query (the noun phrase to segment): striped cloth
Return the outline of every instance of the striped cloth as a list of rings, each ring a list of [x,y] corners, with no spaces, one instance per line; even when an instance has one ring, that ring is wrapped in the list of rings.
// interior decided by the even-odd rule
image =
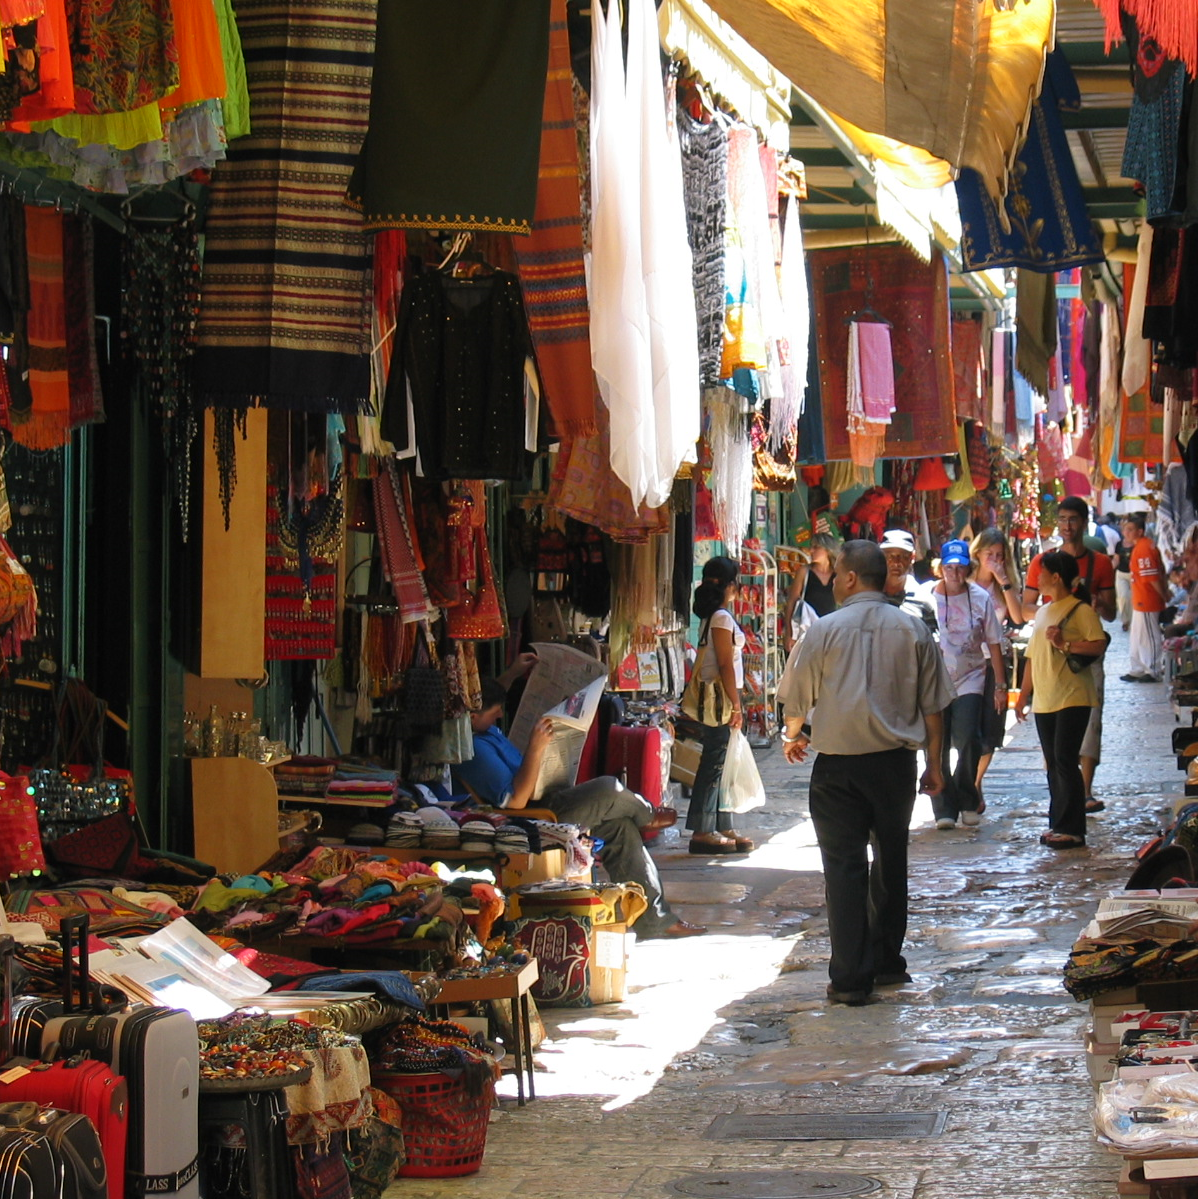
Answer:
[[[344,204],[345,187],[367,128],[376,8],[372,0],[236,0],[235,11],[246,62],[253,134],[235,142],[214,174],[206,232],[202,305],[198,329],[197,390],[207,405],[242,407],[253,404],[298,410],[353,413],[369,410],[370,249],[360,216]]]
[[[514,239],[524,300],[547,402],[558,434],[573,436],[595,435],[595,385],[591,359],[580,203],[580,187],[569,38],[565,0],[551,0],[548,73],[544,101],[536,207],[531,236]]]

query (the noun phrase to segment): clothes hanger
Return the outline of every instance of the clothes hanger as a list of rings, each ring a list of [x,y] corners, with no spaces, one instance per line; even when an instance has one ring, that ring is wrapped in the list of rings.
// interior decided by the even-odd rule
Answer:
[[[193,219],[197,210],[190,198],[174,189],[146,187],[130,193],[122,202],[120,208],[121,215],[126,223],[133,222],[141,224],[175,224]],[[147,194],[156,197],[167,197],[173,200],[182,201],[182,207],[178,213],[134,213],[133,205],[138,198]]]

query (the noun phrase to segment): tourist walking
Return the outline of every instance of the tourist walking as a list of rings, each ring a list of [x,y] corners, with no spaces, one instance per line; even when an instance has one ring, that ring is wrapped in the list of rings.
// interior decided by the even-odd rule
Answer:
[[[1058,506],[1057,527],[1062,540],[1060,550],[1074,557],[1078,566],[1078,596],[1091,604],[1099,618],[1112,621],[1115,616],[1114,572],[1109,555],[1094,553],[1085,546],[1084,538],[1089,522],[1089,505],[1078,497],[1065,497]],[[1090,670],[1097,696],[1080,749],[1081,770],[1085,791],[1086,811],[1100,812],[1105,805],[1093,795],[1094,776],[1101,759],[1102,724],[1105,675],[1101,658]],[[1042,554],[1035,556],[1029,565],[1023,595],[1022,610],[1025,621],[1033,620],[1042,597],[1039,579]]]
[[[1154,542],[1145,535],[1146,522],[1143,513],[1133,513],[1124,519],[1124,541],[1132,540],[1130,562],[1132,605],[1129,645],[1129,672],[1121,677],[1123,681],[1152,683],[1159,681],[1163,648],[1161,615],[1170,599],[1161,555]]]
[[[1131,554],[1134,543],[1134,531],[1129,540],[1125,521],[1121,537],[1111,555],[1112,563],[1115,573],[1116,605],[1118,618],[1124,631],[1129,632],[1132,616],[1132,593]]]
[[[816,752],[809,789],[810,811],[823,862],[831,946],[828,999],[852,1005],[867,1003],[874,987],[909,982],[902,947],[907,925],[907,836],[916,795],[916,751],[925,749],[928,761],[920,789],[934,795],[942,789],[943,711],[954,697],[945,664],[926,625],[885,600],[886,559],[873,542],[849,541],[836,557],[834,586],[839,609],[815,622],[783,684],[784,752],[789,763],[803,762],[809,747]]]
[[[834,554],[839,543],[831,534],[822,533],[813,535],[810,550],[810,561],[796,569],[787,597],[783,625],[784,646],[789,654],[801,632],[810,622],[801,622],[802,605],[806,604],[817,618],[826,615],[836,608],[833,592]]]
[[[1060,850],[1084,847],[1086,840],[1086,795],[1078,756],[1091,714],[1099,700],[1093,672],[1106,648],[1106,637],[1094,608],[1073,594],[1079,577],[1077,557],[1061,549],[1039,555],[1038,588],[1045,601],[1036,613],[1024,679],[1016,706],[1016,718],[1025,720],[1030,703],[1047,769],[1050,796],[1049,831],[1040,838],[1041,845]]]
[[[692,835],[688,849],[693,854],[725,854],[750,852],[754,847],[753,840],[734,829],[734,814],[719,809],[719,792],[731,731],[743,728],[741,693],[744,685],[743,650],[747,638],[731,612],[738,590],[738,562],[726,557],[715,557],[706,563],[693,600],[693,611],[701,622],[694,670],[699,673],[699,682],[717,709],[713,718],[719,722],[712,725],[696,712],[687,712],[693,719],[685,724],[686,731],[700,739],[703,747],[693,783],[686,824]]]
[[[880,543],[887,565],[887,576],[883,590],[884,596],[890,603],[923,621],[934,637],[938,633],[934,606],[923,597],[920,587],[911,573],[915,555],[915,542],[912,533],[899,529],[886,530]]]
[[[1020,576],[1009,541],[999,529],[991,527],[983,530],[974,537],[970,547],[973,570],[970,578],[987,592],[995,609],[1002,631],[1000,641],[1003,663],[1009,666],[1011,659],[1011,633],[1023,624]],[[996,677],[992,663],[988,659],[982,709],[983,742],[977,777],[980,806],[979,811],[985,811],[983,780],[997,750],[1001,748],[1005,739],[1008,704],[1004,701],[998,704]]]
[[[983,750],[983,715],[988,668],[996,679],[988,700],[992,711],[1007,712],[1006,668],[1001,643],[1002,631],[995,609],[985,589],[967,578],[971,565],[970,547],[964,540],[951,540],[942,546],[940,554],[941,579],[926,592],[937,606],[937,618],[940,631],[939,647],[957,696],[945,710],[942,761],[944,788],[931,799],[937,829],[952,830],[959,820],[964,826],[976,826],[980,821],[979,765]]]

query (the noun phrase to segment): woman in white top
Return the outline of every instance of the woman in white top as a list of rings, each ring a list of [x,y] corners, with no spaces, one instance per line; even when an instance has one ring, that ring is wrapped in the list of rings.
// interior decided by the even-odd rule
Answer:
[[[941,579],[929,592],[936,605],[940,633],[939,646],[957,695],[944,713],[945,728],[942,770],[946,786],[931,798],[937,829],[954,829],[959,818],[964,826],[979,824],[978,764],[983,751],[983,708],[988,665],[995,671],[992,706],[1006,710],[1007,693],[1005,664],[1001,644],[1001,626],[990,598],[983,588],[967,580],[971,564],[970,546],[964,540],[951,540],[941,548]],[[956,752],[956,764],[950,771],[950,751]]]
[[[734,830],[732,813],[719,810],[719,790],[731,730],[742,728],[743,649],[746,637],[729,610],[739,589],[737,561],[722,556],[707,561],[694,597],[693,610],[701,620],[697,666],[702,682],[720,681],[732,707],[729,722],[714,726],[694,724],[687,730],[702,740],[703,748],[692,789],[686,825],[693,832],[688,851],[697,854],[725,854],[751,851],[753,841]]]

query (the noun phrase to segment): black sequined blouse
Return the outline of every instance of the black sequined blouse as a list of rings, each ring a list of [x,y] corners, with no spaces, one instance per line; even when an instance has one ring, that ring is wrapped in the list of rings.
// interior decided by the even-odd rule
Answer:
[[[400,450],[411,448],[413,432],[409,425],[403,377],[410,379],[415,421],[414,437],[426,477],[520,479],[525,471],[524,364],[533,351],[518,279],[514,274],[497,270],[491,274],[459,279],[433,270],[405,281],[381,423],[382,434]]]

